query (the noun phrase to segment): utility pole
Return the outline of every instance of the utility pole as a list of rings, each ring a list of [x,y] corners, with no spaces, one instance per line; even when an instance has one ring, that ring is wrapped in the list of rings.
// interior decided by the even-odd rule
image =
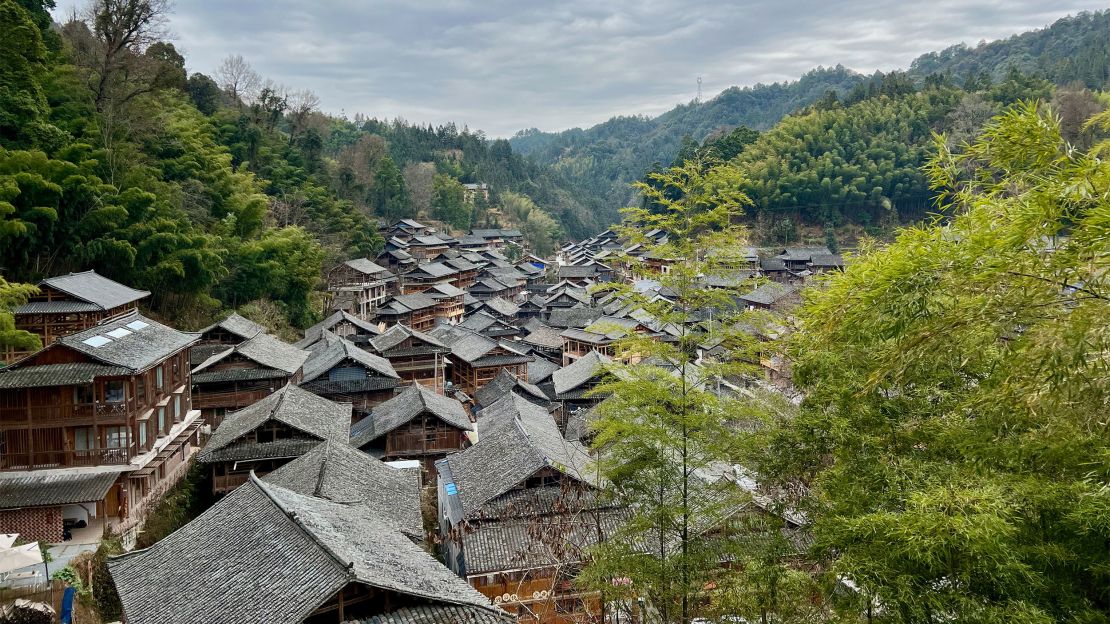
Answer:
[[[701,105],[703,95],[702,88],[702,84],[703,80],[701,76],[697,76],[697,91],[696,102]]]

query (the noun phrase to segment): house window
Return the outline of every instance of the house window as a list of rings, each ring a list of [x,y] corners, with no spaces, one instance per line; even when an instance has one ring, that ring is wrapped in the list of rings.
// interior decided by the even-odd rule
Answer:
[[[127,427],[123,426],[104,427],[105,444],[105,448],[126,448],[129,444],[129,437]]]
[[[158,390],[162,390],[164,386],[163,371],[163,366],[160,366],[155,369],[155,386]]]
[[[146,391],[145,376],[138,376],[136,379],[136,393],[137,397],[140,401],[145,403],[147,399],[146,395]]]
[[[93,435],[93,431],[91,427],[80,427],[74,429],[74,449],[80,451],[89,450],[95,448],[95,441]]]
[[[367,379],[367,374],[365,370],[359,367],[338,367],[333,369],[329,373],[329,381],[352,381]]]
[[[121,381],[109,381],[105,383],[105,401],[109,403],[121,403],[125,401],[125,384]]]
[[[181,421],[185,417],[182,411],[181,400],[181,395],[177,394],[174,398],[174,418],[177,422]]]
[[[89,385],[80,385],[74,387],[74,403],[77,405],[86,405],[94,402],[94,397],[93,386]]]
[[[164,432],[165,430],[166,411],[165,407],[158,407],[158,432]]]
[[[147,435],[148,431],[147,421],[140,421],[138,424],[138,437],[139,447],[145,449],[147,445]]]

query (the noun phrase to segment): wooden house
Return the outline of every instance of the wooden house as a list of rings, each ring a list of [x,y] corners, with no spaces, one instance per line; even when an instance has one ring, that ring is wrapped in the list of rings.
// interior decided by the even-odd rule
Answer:
[[[559,423],[561,428],[565,428],[565,418],[579,410],[588,409],[600,403],[604,397],[596,395],[591,392],[603,379],[606,373],[605,365],[611,360],[595,351],[554,372],[552,376],[554,399],[561,404],[564,421]]]
[[[487,276],[479,279],[467,290],[473,297],[481,301],[499,297],[509,300],[513,300],[522,290],[522,286],[515,283],[507,283],[496,278]]]
[[[132,311],[77,333],[55,339],[51,345],[0,371],[0,477],[8,480],[0,484],[0,530],[50,542],[59,542],[72,525],[99,529],[92,542],[105,530],[119,534],[129,544],[153,503],[186,473],[188,461],[199,445],[200,413],[192,408],[188,349],[197,341],[197,335],[180,332]]]
[[[290,383],[300,383],[303,373],[302,368],[310,353],[264,333],[257,333],[253,337],[234,345],[217,345],[220,349],[192,367],[191,374],[194,407],[200,410],[207,424],[218,427],[226,413],[248,406]]]
[[[442,261],[444,265],[457,271],[457,275],[455,278],[454,285],[461,289],[466,290],[475,283],[478,277],[479,265],[464,257],[460,256],[455,258],[446,259]]]
[[[427,235],[418,235],[411,238],[408,242],[407,252],[419,261],[428,259],[436,256],[449,249],[456,242],[452,240],[446,240],[434,234]]]
[[[371,318],[373,311],[384,302],[397,279],[392,271],[366,258],[361,258],[347,261],[329,270],[326,275],[327,291],[329,295],[328,308],[332,310],[344,310],[363,320]]]
[[[512,324],[516,322],[521,309],[518,305],[501,297],[493,297],[482,302],[478,309],[507,323]]]
[[[514,338],[520,334],[521,330],[505,321],[495,317],[483,310],[479,310],[466,317],[459,327],[470,330],[495,339]]]
[[[466,292],[450,284],[435,284],[423,293],[436,302],[434,313],[438,323],[456,324],[463,320],[465,312],[463,301]]]
[[[763,309],[768,310],[780,303],[796,295],[796,289],[791,286],[773,282],[768,282],[743,295],[738,296],[739,302],[750,309]]]
[[[441,327],[433,334],[451,347],[451,381],[455,388],[471,396],[482,386],[494,379],[501,370],[507,369],[518,377],[527,380],[527,363],[535,359],[518,345],[514,345],[507,341],[498,341],[474,332],[459,328],[443,332]]]
[[[376,260],[377,264],[385,266],[398,275],[404,274],[412,270],[418,264],[416,259],[403,249],[387,249],[380,254]]]
[[[807,267],[811,272],[820,273],[835,270],[843,270],[845,266],[843,256],[839,254],[814,254],[811,257]]]
[[[432,234],[433,228],[411,219],[401,219],[381,229],[383,238],[388,239],[394,237],[404,240],[407,240],[418,235]]]
[[[377,321],[385,327],[402,324],[418,331],[425,331],[434,327],[436,323],[436,300],[424,293],[413,293],[415,294],[397,295],[392,298],[377,311]]]
[[[291,384],[246,408],[228,414],[212,435],[198,456],[197,461],[211,468],[214,494],[226,493],[247,482],[251,473],[262,476],[306,453],[322,442],[329,441],[345,444],[348,440],[351,415],[351,405],[331,401]]]
[[[303,349],[319,341],[322,337],[325,330],[350,341],[361,347],[367,345],[372,338],[382,333],[376,324],[353,315],[344,311],[336,311],[322,321],[305,330],[305,337],[293,345]]]
[[[139,301],[151,294],[146,291],[136,290],[102,276],[92,270],[44,279],[38,283],[39,293],[30,297],[27,303],[14,307],[11,311],[14,318],[15,329],[27,331],[39,336],[43,347],[48,346],[61,337],[85,330],[101,322],[127,313],[136,308]],[[10,347],[0,347],[0,364],[8,364],[28,355],[32,351]]]
[[[149,548],[110,559],[108,564],[127,624],[238,624],[247,622],[295,624],[388,623],[428,622],[434,623],[511,624],[514,620],[442,565],[368,505],[346,503],[300,493],[252,476],[239,488],[221,499],[211,509]]]
[[[814,256],[830,256],[834,254],[825,246],[812,246],[810,247],[787,247],[776,257],[784,262],[786,268],[792,271],[802,271],[807,269],[809,264]]]
[[[407,294],[423,292],[437,284],[449,284],[457,286],[459,271],[441,262],[429,262],[420,264],[403,276],[400,289],[402,294]]]
[[[392,397],[402,381],[388,360],[369,352],[342,338],[325,331],[321,340],[308,348],[310,355],[303,367],[302,388],[330,400],[350,404],[352,410],[351,417],[356,422],[368,413],[370,408]]]
[[[507,394],[512,393],[538,406],[545,408],[550,412],[554,409],[555,405],[549,396],[539,387],[519,378],[507,370],[502,370],[496,378],[478,390],[474,396],[474,410],[479,419],[481,410],[493,405]]]
[[[450,350],[442,341],[428,334],[414,330],[404,325],[399,324],[392,327],[380,336],[374,338],[370,343],[370,347],[389,362],[403,382],[419,384],[437,391],[443,390],[445,382],[444,374],[446,357]]]
[[[465,409],[459,401],[436,393],[418,384],[413,384],[392,399],[376,406],[367,417],[352,426],[350,444],[384,461],[407,460],[419,460],[429,473],[433,470],[435,460],[468,447],[473,427]]]
[[[521,338],[522,343],[533,350],[533,352],[561,366],[563,362],[564,337],[562,335],[562,330],[538,322],[531,324],[528,333]]]
[[[563,439],[550,413],[511,392],[484,410],[477,424],[479,441],[469,448],[436,462],[441,549],[445,564],[498,605],[525,621],[553,624],[589,621],[600,614],[599,596],[576,587],[573,579],[589,548],[614,529],[621,515],[598,504],[588,466],[590,459],[584,445]]]

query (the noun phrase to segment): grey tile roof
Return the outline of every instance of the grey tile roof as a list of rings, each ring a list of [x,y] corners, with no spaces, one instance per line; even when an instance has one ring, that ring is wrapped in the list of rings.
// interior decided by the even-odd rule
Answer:
[[[431,346],[446,349],[446,345],[438,339],[428,334],[414,330],[402,324],[396,324],[381,335],[375,337],[370,340],[370,346],[380,354],[386,355],[389,351],[402,343],[410,337],[423,342],[427,343]]]
[[[810,259],[810,265],[817,267],[844,267],[844,261],[842,255],[838,254],[813,254]]]
[[[364,274],[371,275],[386,273],[391,276],[392,274],[387,268],[379,265],[367,258],[357,258],[359,259],[347,260],[344,264],[349,267]]]
[[[136,371],[143,371],[196,342],[199,334],[185,333],[161,324],[134,311],[128,314],[97,325],[84,331],[61,338],[54,345],[62,344],[107,364],[124,367]],[[109,340],[100,346],[94,346],[86,341]],[[119,329],[118,337],[106,335]]]
[[[584,470],[589,461],[588,453],[580,443],[565,441],[551,414],[546,410],[513,393],[509,393],[482,411],[478,424],[478,442],[464,451],[448,455],[446,461],[453,476],[464,515],[480,513],[482,506],[512,489],[542,468],[552,467],[580,480],[587,480],[588,476]]]
[[[457,326],[477,332],[484,332],[495,325],[505,326],[498,319],[484,312],[478,312],[468,316]]]
[[[410,279],[417,273],[423,273],[433,278],[439,278],[448,276],[457,273],[457,270],[439,262],[420,264],[415,270],[405,276]]]
[[[410,384],[398,395],[374,407],[370,415],[357,423],[351,428],[350,441],[351,445],[360,447],[409,422],[422,413],[427,413],[458,429],[470,430],[472,426],[465,410],[458,401],[435,393],[419,384]]]
[[[527,376],[531,383],[538,385],[551,378],[554,372],[560,369],[559,365],[542,357],[538,357],[527,365]]]
[[[450,343],[451,351],[452,355],[459,358],[465,362],[471,363],[475,362],[497,347],[497,342],[489,338],[473,332],[464,330],[458,330],[462,332],[454,342]]]
[[[460,297],[466,294],[466,291],[465,291],[447,283],[433,285],[428,291],[425,291],[426,294],[434,299],[445,297]]]
[[[82,363],[65,363],[30,366],[19,366],[0,369],[0,388],[23,388],[89,384],[97,377],[127,375],[131,372],[125,368],[101,364],[80,362]]]
[[[782,259],[776,258],[764,258],[760,260],[760,268],[764,271],[785,271],[786,267],[785,263]]]
[[[314,438],[290,438],[258,443],[254,442],[235,444],[222,448],[211,450],[202,457],[198,456],[198,461],[205,463],[216,463],[239,462],[297,458],[323,443],[319,440]]]
[[[567,393],[577,389],[588,381],[604,373],[604,364],[608,362],[609,358],[602,356],[597,351],[592,351],[574,362],[556,371],[552,377],[558,398]]]
[[[52,277],[41,281],[39,286],[47,286],[66,293],[76,298],[99,306],[105,310],[135,302],[150,295],[150,292],[131,288],[100,275],[93,270]]]
[[[265,366],[293,374],[299,371],[309,356],[309,352],[299,349],[280,340],[268,334],[260,334],[237,346],[236,351],[244,356]]]
[[[492,277],[486,277],[478,280],[469,288],[470,291],[485,292],[502,292],[515,287],[515,285],[506,284]]]
[[[554,327],[567,328],[573,327],[580,328],[587,326],[603,315],[603,311],[599,308],[588,306],[576,305],[578,306],[568,308],[552,309],[549,314],[548,320],[548,324]]]
[[[488,307],[495,312],[503,316],[512,317],[516,316],[519,312],[520,308],[516,304],[497,296],[485,301],[484,305]]]
[[[195,373],[191,375],[192,384],[220,383],[234,381],[250,381],[255,380],[280,379],[282,385],[291,375],[285,371],[269,368],[230,368],[209,372]]]
[[[305,495],[318,497],[341,503],[360,503],[370,508],[376,515],[410,537],[423,538],[423,528],[420,507],[420,471],[394,468],[344,443],[325,442],[264,477],[265,481]]]
[[[361,504],[339,503],[302,495],[277,486],[265,485],[264,489],[285,510],[296,514],[298,523],[317,544],[327,549],[338,561],[346,563],[352,580],[368,585],[433,602],[485,606],[490,602],[421,548],[377,518],[371,509]]]
[[[206,334],[211,331],[217,329],[221,329],[239,337],[244,339],[248,339],[260,333],[265,333],[265,328],[261,325],[250,320],[234,312],[223,320],[207,327],[201,330],[200,334]]]
[[[813,255],[831,255],[831,251],[825,246],[815,246],[811,247],[785,247],[783,253],[776,256],[785,261],[804,261],[808,262]]]
[[[598,543],[598,520],[603,535],[613,535],[624,519],[625,515],[615,509],[599,510],[596,518],[594,512],[566,513],[544,518],[542,531],[537,531],[537,522],[528,518],[516,518],[476,523],[462,534],[467,574],[481,574],[499,571],[527,569],[573,564],[587,560],[588,550]]]
[[[309,352],[299,349],[265,333],[260,333],[247,340],[213,355],[192,369],[194,374],[202,373],[217,363],[236,353],[241,355],[265,368],[280,371],[288,376],[295,374],[303,365],[309,356]],[[248,369],[240,369],[247,378],[251,378]],[[203,383],[194,377],[193,382]],[[231,370],[219,372],[231,373]],[[214,379],[208,377],[209,382]]]
[[[470,271],[478,269],[478,265],[463,257],[449,259],[444,261],[444,264],[459,271]],[[463,242],[461,238],[459,242]]]
[[[398,295],[394,296],[386,305],[391,307],[399,313],[404,313],[433,307],[436,305],[436,301],[427,295],[422,293],[411,293],[413,294]]]
[[[305,338],[293,345],[300,348],[304,348],[318,341],[325,330],[331,331],[335,326],[344,321],[349,322],[365,334],[374,336],[382,333],[375,324],[364,320],[343,310],[337,310],[322,321],[305,330]]]
[[[394,379],[400,378],[388,360],[360,348],[353,343],[330,332],[325,330],[320,341],[309,347],[310,355],[303,368],[304,372],[303,379],[304,384],[313,381],[325,374],[333,368],[343,362],[349,360],[381,376]]]
[[[404,607],[392,612],[358,620],[350,620],[344,624],[509,624],[517,621],[516,617],[504,612],[496,612],[487,608],[456,605],[418,605],[416,606]]]
[[[109,560],[109,569],[118,590],[128,624],[268,624],[278,622],[300,622],[350,581],[348,571],[253,480],[224,497],[209,510],[151,547]]]
[[[87,473],[51,471],[44,472],[0,473],[0,509],[53,506],[101,501],[120,475],[118,471],[106,471]]]
[[[307,438],[345,443],[348,439],[351,408],[349,404],[336,403],[290,384],[278,391],[241,410],[228,414],[198,455],[198,461],[220,461],[207,459],[216,451],[234,445],[239,446],[252,444],[236,441],[241,437],[271,420],[285,424],[305,434]]]
[[[17,315],[36,314],[61,314],[102,311],[102,307],[96,304],[87,302],[55,300],[56,301],[34,301],[12,308],[12,312]]]
[[[491,405],[510,392],[516,392],[536,404],[547,405],[551,399],[535,385],[522,380],[506,369],[502,369],[495,378],[480,388],[475,392],[474,399],[479,405],[486,406]]]
[[[560,279],[578,279],[592,277],[597,273],[598,265],[563,265],[558,267],[556,276]]]
[[[358,583],[408,597],[403,602],[466,605],[497,613],[485,598],[364,505],[334,502],[304,495],[254,478],[228,495],[202,515],[148,549],[111,559],[109,563],[129,624],[268,624],[278,622],[301,622],[345,585]]]
[[[529,334],[522,338],[523,343],[550,349],[561,349],[563,345],[563,339],[560,330],[546,325],[539,324],[533,326]]]
[[[756,304],[770,305],[794,292],[794,288],[774,282],[769,282],[758,287],[751,292],[737,297],[743,301]]]

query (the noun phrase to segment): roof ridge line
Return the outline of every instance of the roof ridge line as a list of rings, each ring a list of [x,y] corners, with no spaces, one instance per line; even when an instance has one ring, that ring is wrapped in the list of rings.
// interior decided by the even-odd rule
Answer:
[[[354,561],[346,562],[326,544],[304,525],[297,512],[286,508],[269,490],[270,485],[264,485],[261,479],[256,476],[252,470],[250,474],[250,479],[281,512],[294,523],[297,528],[328,555],[339,567],[345,571],[349,581],[357,578],[353,572]]]

